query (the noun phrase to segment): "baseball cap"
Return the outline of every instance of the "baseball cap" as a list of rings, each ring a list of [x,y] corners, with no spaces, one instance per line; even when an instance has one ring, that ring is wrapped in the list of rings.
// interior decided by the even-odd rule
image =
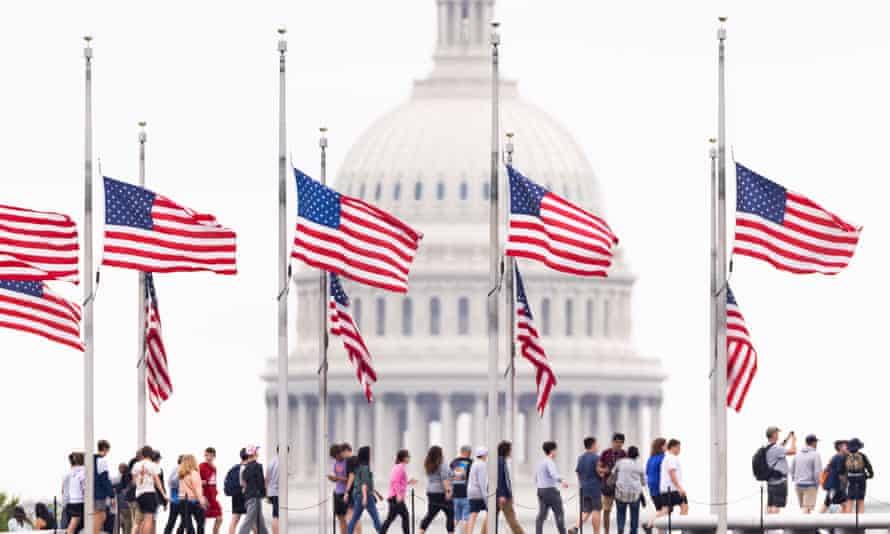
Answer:
[[[488,449],[485,447],[477,447],[475,451],[475,457],[479,458],[488,454]]]
[[[769,426],[766,430],[766,437],[768,438],[772,435],[780,432],[780,428],[776,426]]]
[[[816,435],[814,434],[808,434],[805,439],[805,443],[809,444],[813,443],[817,443],[819,441]]]

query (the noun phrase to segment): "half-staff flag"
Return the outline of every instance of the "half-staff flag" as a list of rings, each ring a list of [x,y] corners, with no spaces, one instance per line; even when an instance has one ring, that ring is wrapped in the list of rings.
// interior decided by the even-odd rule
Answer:
[[[571,203],[530,180],[512,167],[508,166],[510,189],[510,212],[506,255],[526,258],[538,261],[555,270],[576,275],[605,277],[613,256],[613,247],[618,244],[618,239],[605,220]]]
[[[758,360],[757,353],[752,345],[747,327],[733,293],[727,285],[727,405],[738,412],[742,408],[749,389],[757,370]]]
[[[156,273],[207,271],[229,275],[236,275],[236,237],[235,232],[220,225],[212,215],[197,213],[145,188],[105,177],[105,236],[103,265]]]
[[[330,334],[341,339],[350,361],[355,369],[357,379],[363,390],[369,403],[373,400],[371,385],[377,381],[377,376],[372,364],[370,352],[364,342],[358,327],[350,312],[349,305],[349,299],[339,280],[338,274],[329,273],[330,297]]]
[[[35,211],[27,209],[0,205],[0,279],[25,281],[48,280],[59,280],[78,283],[78,257],[79,249],[76,225],[71,217],[59,213]]]
[[[80,336],[81,307],[52,293],[47,285],[39,281],[0,280],[0,327],[31,333],[84,352],[84,346]]]
[[[551,393],[557,382],[552,368],[545,352],[541,344],[541,339],[533,320],[531,309],[525,291],[524,284],[517,265],[516,264],[515,275],[516,298],[515,302],[516,340],[519,344],[521,353],[535,368],[536,374],[537,398],[536,408],[541,416],[545,409]]]
[[[735,240],[733,254],[752,257],[763,261],[778,269],[797,274],[819,273],[829,275],[838,273],[849,264],[855,251],[862,228],[848,223],[803,195],[791,191],[737,163],[737,203]]]
[[[155,412],[159,412],[161,403],[167,400],[173,391],[167,360],[166,350],[161,335],[161,323],[156,292],[152,273],[145,273],[145,340],[144,363],[146,367],[146,377],[149,400]]]
[[[367,285],[405,294],[410,267],[423,235],[394,216],[361,200],[343,195],[294,169],[298,196],[298,215],[292,257],[314,267],[335,273]]]

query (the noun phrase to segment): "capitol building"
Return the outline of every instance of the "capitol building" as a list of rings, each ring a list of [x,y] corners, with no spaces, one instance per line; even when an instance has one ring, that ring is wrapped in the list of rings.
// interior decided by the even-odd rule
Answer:
[[[488,20],[492,20],[494,0],[436,0],[438,27],[433,67],[427,78],[415,81],[411,98],[373,123],[350,149],[333,183],[341,193],[361,198],[397,215],[425,235],[411,270],[407,295],[378,290],[343,279],[355,315],[374,360],[379,379],[373,388],[375,401],[367,403],[339,339],[330,339],[328,441],[372,446],[379,485],[383,488],[396,451],[403,446],[412,451],[411,475],[422,481],[418,491],[423,491],[422,460],[429,445],[440,444],[450,459],[461,444],[486,445],[488,343],[486,306],[489,287],[489,231],[488,224],[491,122],[491,76]],[[569,476],[585,436],[594,435],[605,444],[613,431],[621,431],[644,451],[660,430],[664,372],[659,359],[638,353],[631,343],[633,275],[623,246],[618,248],[608,279],[576,277],[559,273],[527,260],[518,260],[535,320],[558,381],[543,418],[536,415],[536,382],[531,364],[516,356],[518,413],[514,439],[514,482],[518,500],[533,504],[531,473],[541,457],[540,442],[552,438],[561,445],[560,470]],[[501,132],[515,131],[514,165],[525,175],[571,201],[608,219],[609,213],[595,174],[582,148],[556,119],[520,96],[516,81],[504,80],[501,86]],[[302,266],[295,275],[297,296],[296,347],[290,358],[289,397],[293,507],[317,489],[318,481],[318,272]],[[265,368],[268,444],[276,444],[276,358],[271,357]],[[504,414],[508,356],[501,340],[501,410]]]

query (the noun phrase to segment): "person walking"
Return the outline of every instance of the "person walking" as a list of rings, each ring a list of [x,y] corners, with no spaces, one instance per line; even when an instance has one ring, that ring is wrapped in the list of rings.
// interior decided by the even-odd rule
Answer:
[[[473,461],[467,482],[467,494],[469,502],[470,514],[464,534],[473,534],[476,521],[479,515],[483,512],[487,512],[488,478],[487,468],[488,450],[484,447],[478,447],[475,452],[475,457]],[[483,519],[481,533],[487,534],[487,521]]]
[[[60,504],[62,509],[60,524],[62,529],[67,529],[70,517],[68,514],[67,506],[69,502],[69,485],[71,477],[77,471],[76,458],[76,453],[73,452],[68,455],[69,469],[63,478],[61,486],[61,500]]]
[[[800,508],[806,514],[812,513],[816,506],[820,479],[822,471],[822,460],[817,450],[818,440],[815,435],[811,434],[805,437],[805,445],[795,459],[791,468],[791,478],[794,484]]]
[[[130,508],[130,503],[127,495],[132,482],[132,477],[127,464],[123,463],[118,465],[119,479],[114,485],[115,498],[118,514],[118,531],[113,534],[132,534],[132,516]]]
[[[198,467],[199,472],[202,483],[203,494],[206,500],[206,508],[203,512],[204,520],[213,520],[213,534],[219,534],[222,522],[222,509],[218,499],[217,469],[215,465],[215,461],[217,453],[215,447],[207,447],[204,452],[204,461]]]
[[[676,439],[670,439],[667,443],[667,451],[661,464],[661,470],[659,480],[659,491],[661,496],[662,516],[671,513],[674,507],[679,506],[681,515],[688,515],[688,500],[683,482],[682,471],[679,456],[681,449],[681,442]]]
[[[105,522],[110,508],[112,507],[114,499],[114,489],[110,479],[110,473],[106,456],[110,451],[110,443],[105,440],[99,440],[97,444],[97,453],[93,455],[94,475],[94,534],[100,534],[102,528]]]
[[[379,533],[382,528],[376,506],[377,499],[383,499],[375,489],[374,484],[373,473],[370,468],[371,450],[370,446],[362,446],[358,452],[358,467],[355,473],[352,490],[353,504],[353,514],[347,526],[347,534],[352,534],[364,511],[367,510],[372,520],[375,530]]]
[[[224,482],[224,492],[226,496],[230,497],[232,515],[228,534],[235,534],[241,518],[246,512],[246,508],[243,490],[241,483],[241,473],[247,461],[247,456],[246,451],[243,447],[239,452],[240,462],[231,467],[226,476]]]
[[[597,442],[594,437],[588,437],[583,440],[584,451],[578,459],[575,471],[577,475],[580,490],[581,504],[581,513],[574,527],[569,530],[570,534],[575,534],[584,522],[590,517],[592,526],[592,534],[599,534],[600,529],[602,505],[602,487],[599,470],[600,459],[597,453],[598,449]]]
[[[453,496],[451,482],[452,474],[450,469],[444,462],[443,449],[438,446],[434,446],[429,449],[423,465],[427,476],[427,489],[428,507],[427,512],[420,524],[420,534],[424,534],[439,512],[444,512],[446,520],[446,533],[454,534],[454,512],[451,502]]]
[[[846,502],[846,489],[843,479],[844,465],[846,456],[848,452],[847,448],[848,444],[848,440],[836,440],[834,443],[835,454],[833,455],[824,471],[822,486],[826,494],[820,513],[826,513],[833,507],[838,507],[842,510]]]
[[[344,443],[342,447],[346,470],[346,481],[344,489],[343,501],[346,505],[345,521],[348,522],[354,514],[352,491],[356,472],[359,466],[358,458],[353,455],[353,450],[348,443]],[[362,530],[362,525],[359,521],[354,530],[360,534]]]
[[[627,454],[624,449],[625,437],[623,433],[617,432],[612,435],[611,447],[603,452],[600,457],[600,465],[602,500],[602,521],[604,534],[609,534],[611,517],[611,513],[614,501],[614,485],[609,485],[609,478],[614,467],[618,460],[624,458]]]
[[[624,533],[628,509],[630,509],[630,527],[629,534],[637,534],[639,523],[639,517],[640,505],[644,498],[644,491],[647,485],[645,470],[644,466],[639,462],[639,449],[635,446],[630,446],[627,452],[627,457],[618,461],[612,475],[615,479],[615,497],[617,508],[617,524],[619,533]]]
[[[239,529],[239,534],[249,534],[252,528],[256,528],[257,534],[268,534],[262,511],[262,501],[265,496],[266,487],[262,465],[258,462],[259,446],[251,445],[245,447],[247,459],[241,473],[241,481],[246,507],[244,519]]]
[[[855,509],[859,514],[864,513],[864,501],[866,493],[866,480],[873,478],[874,474],[873,468],[868,458],[861,450],[864,446],[863,442],[856,437],[848,441],[848,453],[844,461],[844,469],[847,479],[847,501],[845,505],[845,513],[852,513]]]
[[[770,469],[770,475],[767,479],[767,498],[768,502],[767,509],[767,514],[778,514],[787,503],[789,465],[787,459],[797,453],[797,445],[795,433],[791,431],[782,443],[778,443],[780,428],[772,426],[765,431],[768,442],[766,453],[766,462]],[[790,448],[786,446],[790,440]]]
[[[265,479],[266,483],[266,496],[272,506],[272,521],[271,525],[273,534],[278,534],[279,522],[279,453],[280,455],[279,447],[276,447],[276,455],[270,459],[266,469]]]
[[[550,510],[553,510],[557,529],[560,534],[567,534],[564,522],[564,511],[560,494],[559,487],[564,489],[569,486],[559,474],[554,460],[557,454],[557,444],[553,441],[545,441],[542,446],[545,457],[538,467],[535,473],[535,481],[539,506],[536,522],[536,534],[543,534],[543,525],[547,518]]]
[[[138,507],[141,513],[141,520],[136,527],[135,534],[152,534],[154,530],[154,519],[160,502],[166,502],[167,498],[162,481],[160,477],[161,469],[158,463],[152,460],[160,456],[149,446],[145,446],[140,452],[139,460],[132,469],[132,475],[136,484],[135,493]]]
[[[189,454],[183,456],[177,472],[179,480],[179,494],[180,508],[183,519],[183,523],[187,534],[204,534],[205,517],[204,512],[207,506],[207,500],[204,494],[202,480],[196,458]]]
[[[329,481],[334,483],[333,502],[333,510],[335,518],[340,528],[340,534],[345,534],[347,524],[346,519],[347,503],[344,499],[346,483],[347,482],[346,461],[343,455],[343,444],[335,444],[330,447],[329,453],[331,460],[331,472],[328,476]]]
[[[517,518],[514,506],[511,475],[510,474],[508,461],[512,455],[512,443],[509,441],[503,441],[499,443],[497,452],[498,456],[498,476],[496,492],[498,507],[498,512],[503,512],[506,520],[513,534],[524,534],[524,531],[520,525]]]
[[[457,532],[463,532],[470,515],[469,504],[469,500],[467,494],[467,484],[473,461],[472,454],[472,447],[469,445],[462,445],[459,451],[459,456],[453,460],[449,466],[452,472],[452,480],[453,496],[452,500],[454,512],[454,520]]]
[[[67,530],[67,534],[73,534],[82,529],[84,513],[85,481],[84,454],[75,452],[69,456],[72,468],[71,472],[67,475],[64,483],[66,487],[65,494],[62,499],[67,503],[65,507],[65,514],[68,520]]]
[[[175,529],[177,519],[179,520],[180,526],[177,532],[180,534],[184,531],[184,527],[186,512],[184,502],[179,499],[179,468],[182,463],[183,456],[181,454],[177,460],[177,467],[169,477],[168,486],[169,490],[168,494],[170,503],[169,506],[169,512],[166,525],[164,529],[164,534],[172,534],[174,527]]]
[[[397,452],[394,466],[393,466],[390,477],[389,489],[387,498],[389,505],[387,517],[380,530],[381,534],[386,534],[389,528],[396,518],[401,518],[403,534],[409,534],[410,521],[407,507],[405,501],[408,486],[416,484],[416,479],[409,479],[407,473],[407,466],[410,462],[410,453],[407,449],[402,449]]]

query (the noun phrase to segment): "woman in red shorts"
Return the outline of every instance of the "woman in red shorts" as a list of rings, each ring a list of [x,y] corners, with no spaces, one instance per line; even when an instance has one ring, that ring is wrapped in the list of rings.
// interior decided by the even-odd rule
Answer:
[[[199,467],[200,476],[202,481],[204,495],[207,500],[207,508],[205,512],[205,520],[214,519],[213,534],[219,534],[222,521],[222,511],[221,506],[217,499],[218,490],[217,485],[217,470],[214,464],[216,456],[216,451],[213,447],[209,447],[204,451],[205,462],[201,463]]]

